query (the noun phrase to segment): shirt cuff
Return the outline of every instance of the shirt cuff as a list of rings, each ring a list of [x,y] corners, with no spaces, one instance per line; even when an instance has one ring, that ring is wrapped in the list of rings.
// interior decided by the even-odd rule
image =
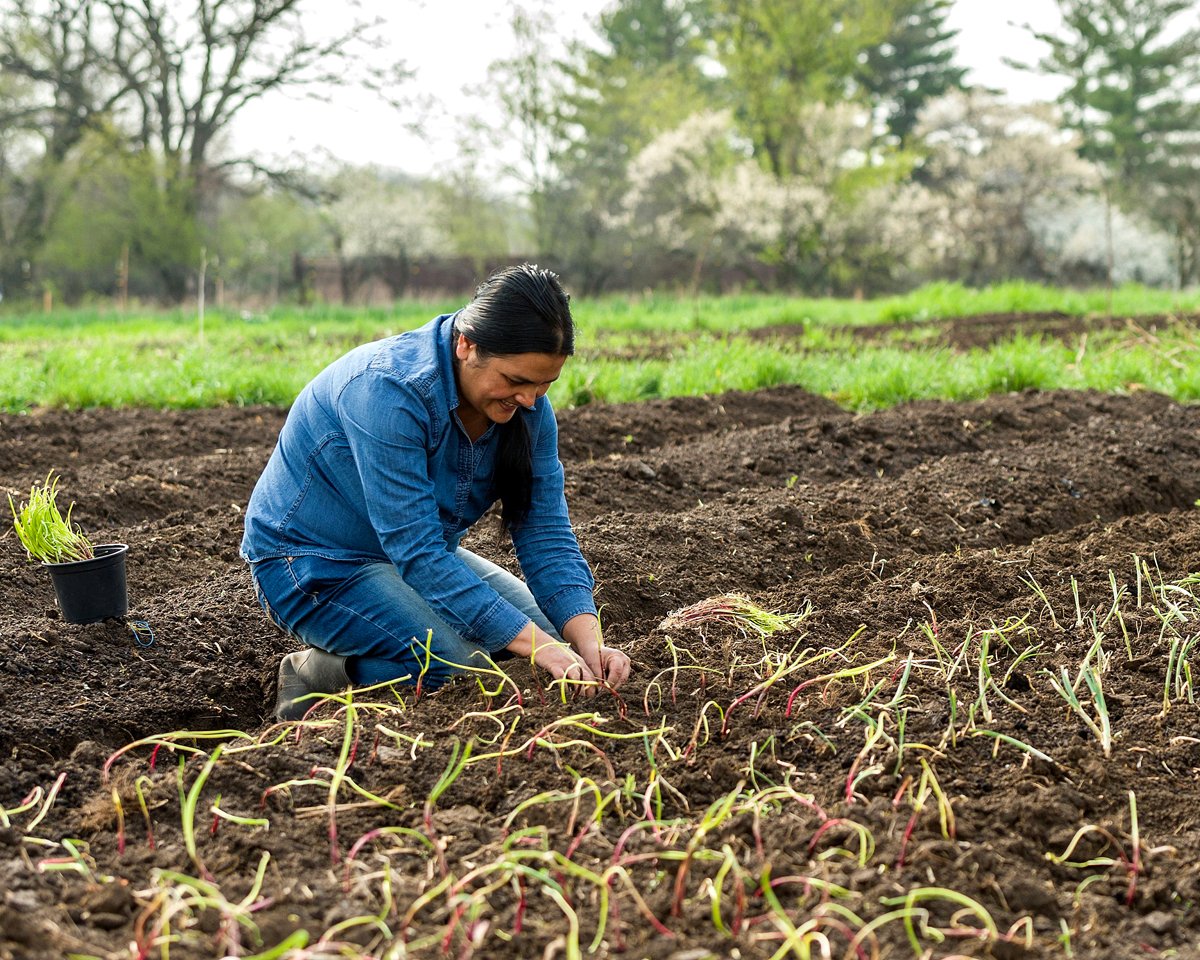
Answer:
[[[498,598],[496,602],[477,620],[472,624],[473,640],[489,653],[495,653],[506,648],[530,620],[510,603],[502,598]]]
[[[597,615],[597,610],[592,592],[585,587],[570,587],[557,592],[547,601],[543,611],[549,620],[561,634],[564,627],[572,618],[581,614]]]

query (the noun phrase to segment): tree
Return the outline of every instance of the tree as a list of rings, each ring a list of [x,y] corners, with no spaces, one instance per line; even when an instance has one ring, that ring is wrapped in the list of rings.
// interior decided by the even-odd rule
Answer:
[[[797,115],[806,104],[840,102],[848,97],[864,51],[883,42],[892,26],[891,0],[713,0],[716,19],[715,39],[718,58],[726,70],[740,128],[749,137],[760,160],[769,171],[781,179],[793,175],[802,164],[804,152],[816,146],[805,139],[805,130]]]
[[[220,137],[246,105],[273,91],[311,89],[322,84],[358,82],[380,89],[404,77],[401,66],[385,72],[365,68],[366,58],[356,55],[370,43],[370,22],[352,17],[335,36],[313,40],[305,29],[306,0],[191,0],[191,7],[159,0],[0,0],[0,66],[6,75],[21,78],[33,87],[35,100],[19,117],[43,138],[45,173],[37,182],[42,185],[89,129],[105,126],[122,131],[135,147],[154,155],[190,187],[183,214],[196,219],[231,166],[266,173],[253,158],[219,156]],[[28,249],[34,252],[54,212],[39,195],[29,205],[21,231]]]
[[[185,215],[190,185],[151,153],[132,148],[110,131],[97,130],[88,134],[58,167],[49,187],[56,213],[48,227],[41,255],[41,273],[66,299],[74,299],[89,291],[113,294],[117,286],[118,263],[129,263],[128,288],[150,297],[175,296],[179,264],[192,262],[200,245],[195,220]]]
[[[955,52],[952,42],[958,31],[949,29],[946,22],[953,0],[896,0],[893,23],[884,41],[868,47],[861,59],[856,79],[880,112],[890,134],[898,143],[905,144],[916,122],[921,108],[925,103],[954,89],[963,89],[966,70],[953,64]]]
[[[807,140],[816,146],[793,176],[777,178],[753,158],[734,126],[729,111],[700,113],[648,144],[632,161],[621,226],[633,236],[652,240],[655,250],[691,258],[692,291],[701,287],[701,270],[710,265],[748,269],[754,260],[781,267],[784,281],[831,293],[885,288],[896,264],[915,239],[911,232],[898,244],[883,224],[907,167],[895,162],[873,163],[869,150],[873,136],[868,110],[857,105],[812,103],[800,108],[797,119]]]
[[[1196,0],[1058,0],[1064,30],[1057,34],[1029,31],[1050,48],[1035,66],[1043,73],[1066,78],[1069,84],[1059,98],[1067,125],[1080,134],[1080,155],[1099,163],[1106,172],[1105,194],[1109,204],[1126,202],[1145,207],[1148,196],[1160,222],[1170,224],[1179,240],[1181,280],[1186,280],[1200,225],[1190,211],[1195,211],[1195,180],[1200,174],[1200,105],[1192,95],[1200,76],[1200,26],[1181,27],[1182,17],[1197,10]],[[1110,277],[1114,256],[1110,249]]]
[[[548,190],[554,162],[554,99],[558,88],[556,64],[545,56],[545,39],[551,28],[551,17],[544,11],[514,5],[511,22],[517,49],[512,57],[491,63],[488,71],[489,87],[496,92],[505,122],[503,128],[493,131],[498,139],[514,147],[518,156],[517,162],[508,164],[504,172],[522,184],[528,198],[532,218],[535,250],[540,254],[550,249],[548,222]]]
[[[635,259],[628,235],[613,226],[629,185],[627,174],[631,159],[655,138],[680,126],[689,116],[719,105],[719,82],[703,71],[704,37],[708,27],[707,3],[700,0],[622,0],[601,13],[596,24],[598,44],[575,43],[563,68],[569,86],[558,100],[555,120],[560,146],[551,208],[556,213],[550,228],[553,249],[564,256],[578,285],[588,293],[601,289],[621,264]]]
[[[4,253],[0,257],[0,280],[12,288],[29,277],[29,265],[40,252],[51,216],[49,190],[69,152],[108,115],[126,91],[110,77],[92,0],[9,0],[0,6],[0,130],[6,131],[6,141],[19,134],[31,148],[9,193]],[[12,175],[12,160],[6,164]]]
[[[928,103],[914,132],[925,154],[919,175],[893,207],[892,217],[920,226],[920,239],[912,245],[913,266],[924,273],[978,285],[1014,278],[1049,279],[1053,272],[1034,224],[1052,217],[1057,208],[1074,206],[1081,197],[1094,193],[1097,182],[1097,168],[1077,155],[1078,135],[1062,131],[1060,114],[1052,104],[1014,106],[982,90],[955,92]]]
[[[1050,49],[1035,65],[1041,73],[1066,78],[1070,83],[1058,99],[1066,125],[1081,134],[1080,154],[1109,168],[1115,182],[1132,186],[1154,181],[1179,153],[1180,141],[1194,142],[1200,125],[1200,105],[1190,95],[1200,77],[1200,26],[1176,32],[1181,15],[1198,11],[1195,0],[1057,0],[1063,20],[1063,33],[1052,34],[1029,30]]]

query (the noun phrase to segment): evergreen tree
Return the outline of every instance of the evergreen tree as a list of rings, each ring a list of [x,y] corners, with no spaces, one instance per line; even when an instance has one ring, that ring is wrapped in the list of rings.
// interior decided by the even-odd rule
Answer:
[[[1099,163],[1106,172],[1107,200],[1144,209],[1175,235],[1180,282],[1195,279],[1200,238],[1200,207],[1196,184],[1200,176],[1200,105],[1193,94],[1200,77],[1200,7],[1195,0],[1057,0],[1064,24],[1061,34],[1031,32],[1050,48],[1035,67],[1043,73],[1065,78],[1069,84],[1059,98],[1066,123],[1082,136],[1081,155]],[[1110,249],[1110,274],[1115,253]]]
[[[956,51],[952,42],[958,31],[948,28],[946,22],[953,0],[897,0],[891,31],[883,42],[869,47],[865,52],[857,75],[858,83],[884,118],[889,134],[902,144],[906,143],[916,123],[920,110],[927,102],[952,90],[965,90],[963,80],[966,70],[953,64]]]
[[[1195,0],[1057,0],[1063,20],[1063,33],[1030,32],[1050,48],[1035,66],[1042,73],[1067,79],[1069,85],[1059,98],[1066,123],[1083,136],[1081,154],[1106,166],[1115,182],[1135,189],[1158,179],[1195,142],[1200,128],[1200,106],[1191,94],[1200,78],[1200,25],[1179,30],[1183,15],[1200,11]]]

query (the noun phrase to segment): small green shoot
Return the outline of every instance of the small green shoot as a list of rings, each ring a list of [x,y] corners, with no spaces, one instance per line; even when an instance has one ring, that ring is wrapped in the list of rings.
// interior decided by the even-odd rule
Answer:
[[[61,563],[91,559],[94,553],[92,544],[79,527],[71,522],[72,503],[64,518],[56,503],[59,479],[51,470],[44,482],[31,488],[28,500],[18,508],[10,494],[8,498],[17,537],[31,559],[45,563]]]

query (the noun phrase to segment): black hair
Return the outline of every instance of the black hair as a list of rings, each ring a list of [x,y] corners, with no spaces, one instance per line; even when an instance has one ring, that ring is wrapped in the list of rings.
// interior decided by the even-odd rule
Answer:
[[[514,355],[524,353],[543,353],[566,357],[574,353],[574,323],[570,310],[569,295],[565,293],[556,274],[532,264],[525,263],[498,271],[478,286],[472,299],[458,314],[454,323],[454,338],[464,334],[475,344],[481,357]],[[512,530],[525,519],[531,504],[532,470],[532,448],[524,410],[520,408],[508,422],[501,425],[493,487],[501,503],[501,533]]]

